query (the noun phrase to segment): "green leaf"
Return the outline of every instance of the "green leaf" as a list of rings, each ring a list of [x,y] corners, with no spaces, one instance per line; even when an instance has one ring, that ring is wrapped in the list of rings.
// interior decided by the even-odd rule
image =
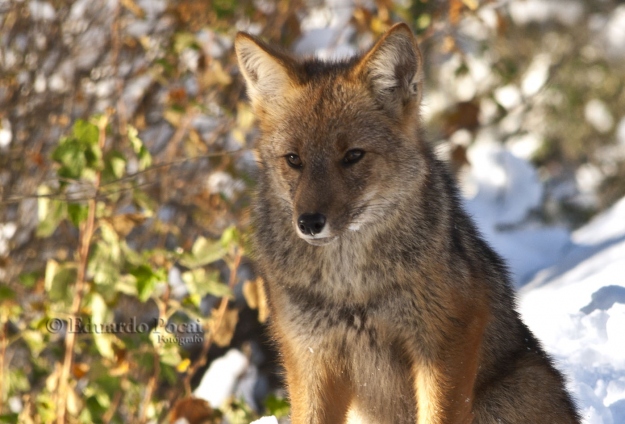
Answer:
[[[22,332],[22,337],[28,346],[33,356],[38,357],[41,352],[46,346],[42,332],[33,330],[26,330]]]
[[[151,155],[143,143],[138,136],[138,131],[135,127],[129,126],[128,131],[128,137],[135,152],[137,156],[139,163],[139,171],[143,170],[149,167],[152,163],[152,159]]]
[[[219,272],[206,272],[206,270],[202,268],[198,268],[183,273],[182,278],[186,285],[191,295],[197,295],[200,299],[208,294],[218,297],[232,297],[232,293],[228,286],[219,281]]]
[[[99,130],[97,126],[91,123],[81,119],[79,119],[74,123],[73,130],[73,137],[78,140],[85,143],[90,144],[98,144]]]
[[[232,401],[227,403],[227,405],[224,405],[224,414],[227,422],[231,424],[246,424],[252,422],[258,418],[257,414],[253,411],[249,405],[241,399],[233,399]]]
[[[36,283],[39,277],[39,272],[36,271],[20,274],[19,279],[23,286],[27,288],[33,288]]]
[[[267,410],[268,415],[273,415],[277,418],[282,418],[288,416],[290,412],[290,405],[287,399],[277,397],[273,394],[270,394],[265,400],[264,404]]]
[[[203,237],[199,237],[195,242],[190,253],[184,254],[180,259],[181,264],[189,268],[193,268],[211,263],[223,258],[225,256],[226,252],[221,241],[217,241],[209,240]]]
[[[120,275],[116,281],[114,285],[115,292],[119,293],[123,293],[132,296],[137,296],[137,290],[136,279],[131,275]]]
[[[79,179],[83,170],[87,165],[87,161],[85,157],[83,143],[75,139],[69,138],[61,139],[60,145],[56,147],[51,156],[53,160],[62,165],[58,172],[59,177],[70,179]]]
[[[97,423],[102,422],[101,417],[107,412],[108,406],[103,406],[100,402],[103,398],[96,395],[86,395],[85,404],[85,408],[82,409],[79,415],[79,418],[82,423]]]
[[[102,295],[108,290],[107,294],[111,294],[120,277],[120,271],[124,264],[124,259],[122,253],[122,243],[111,224],[103,220],[99,220],[99,224],[101,240],[94,244],[89,260],[88,267],[88,274],[93,276],[93,281],[99,286],[98,290]]]
[[[11,300],[15,298],[16,294],[15,293],[12,289],[7,286],[3,285],[0,285],[0,302],[7,300]]]
[[[56,420],[55,401],[52,397],[50,393],[46,392],[40,392],[36,397],[36,415],[40,422],[50,423]]]
[[[177,53],[181,53],[186,48],[198,49],[198,44],[195,35],[189,32],[180,32],[175,34],[174,45],[174,49]]]
[[[53,260],[48,260],[46,265],[44,286],[49,298],[53,302],[58,302],[63,303],[67,306],[71,305],[72,295],[70,288],[76,280],[76,270],[74,264],[60,264]],[[57,306],[62,307],[62,305],[58,305]]]
[[[81,223],[87,219],[88,215],[88,206],[78,203],[67,203],[67,211],[70,221],[77,227],[79,227]]]
[[[138,130],[133,126],[129,125],[127,135],[135,153],[139,153],[139,152],[143,146],[143,143],[138,136]]]
[[[237,8],[237,2],[233,0],[215,0],[213,4],[213,9],[217,15],[218,19],[226,19],[231,17],[234,13]]]
[[[72,136],[61,139],[59,144],[51,155],[52,159],[59,163],[61,166],[57,173],[60,178],[65,179],[78,179],[82,177],[89,179],[93,179],[94,171],[102,169],[102,152],[98,144],[99,130],[97,126],[82,120],[79,120],[74,124]],[[68,183],[63,181],[62,186]]]
[[[27,392],[32,389],[28,377],[26,373],[23,369],[9,369],[8,372],[9,387],[9,391],[15,393]]]
[[[46,186],[40,186],[38,189],[38,212],[38,220],[39,222],[36,233],[37,237],[48,237],[53,234],[60,223],[65,217],[67,213],[66,203],[47,197],[51,192],[50,188]]]
[[[7,413],[9,414],[4,414],[0,415],[0,423],[15,424],[18,422],[18,414],[16,413]]]
[[[114,359],[115,354],[113,348],[114,335],[112,334],[95,332],[93,335],[95,344],[98,351],[103,357],[110,359]]]
[[[109,286],[113,287],[119,278],[121,262],[120,258],[116,257],[111,246],[105,243],[99,243],[94,246],[88,265],[88,273],[93,276],[93,280],[97,285],[105,287]]]
[[[170,384],[176,384],[178,381],[178,376],[175,368],[176,367],[161,363],[160,372],[160,377],[161,381],[165,381]]]
[[[102,157],[103,157],[102,151],[98,145],[88,145],[85,150],[84,153],[88,169],[93,170],[101,170],[103,167]]]
[[[134,276],[136,279],[138,298],[143,302],[147,301],[152,294],[157,283],[166,281],[166,274],[164,269],[159,269],[155,272],[147,265],[141,265],[131,270],[130,274]]]
[[[91,308],[92,323],[99,325],[111,322],[110,318],[111,312],[103,298],[100,294],[96,293],[92,293],[88,300],[90,300],[89,304]]]
[[[168,343],[161,347],[160,354],[160,358],[161,364],[165,364],[175,368],[182,360],[179,349],[176,344],[172,343]],[[174,336],[166,333],[162,333],[166,337],[170,337]]]
[[[126,169],[126,159],[123,154],[116,150],[114,150],[107,153],[104,160],[103,181],[111,181],[119,179],[123,177]]]
[[[106,324],[112,322],[111,311],[101,295],[93,292],[89,298],[89,305],[91,309],[91,322],[95,328],[101,328]],[[104,358],[112,359],[115,357],[113,347],[114,335],[105,333],[96,330],[93,334],[95,344],[98,351]]]
[[[221,241],[222,245],[226,248],[232,244],[240,245],[241,239],[240,233],[235,226],[230,226],[224,230],[221,237]]]

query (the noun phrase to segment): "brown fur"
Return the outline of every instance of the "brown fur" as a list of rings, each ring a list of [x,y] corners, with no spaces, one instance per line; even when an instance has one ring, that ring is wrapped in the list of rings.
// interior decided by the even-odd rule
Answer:
[[[580,421],[560,373],[516,313],[514,295],[504,263],[483,240],[460,205],[456,188],[445,165],[437,160],[420,133],[419,106],[422,89],[422,58],[412,32],[403,24],[394,27],[365,55],[340,62],[300,61],[246,34],[238,34],[235,46],[262,134],[258,146],[260,166],[254,212],[256,258],[265,281],[271,314],[271,326],[283,358],[294,424],[362,422],[395,424],[408,423],[576,423]],[[326,223],[318,234],[299,229],[303,213],[323,214]],[[358,161],[346,163],[348,150],[365,152]]]

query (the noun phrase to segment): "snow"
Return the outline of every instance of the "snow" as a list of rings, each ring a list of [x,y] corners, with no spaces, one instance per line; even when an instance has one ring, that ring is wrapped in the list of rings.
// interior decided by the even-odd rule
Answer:
[[[13,136],[10,121],[3,117],[0,121],[0,150],[6,149],[11,143]]]
[[[625,423],[625,206],[625,197],[611,208],[572,234],[569,246],[555,265],[542,270],[521,290],[520,310],[525,321],[542,341],[549,352],[555,356],[559,366],[569,377],[569,386],[577,398],[586,423]]]
[[[213,361],[201,380],[200,384],[193,393],[195,397],[206,400],[212,408],[217,408],[223,405],[228,398],[234,392],[237,381],[245,372],[250,362],[245,355],[238,350],[234,349],[230,349],[225,355]]]
[[[496,89],[494,94],[497,101],[500,104],[505,108],[509,110],[514,108],[520,104],[522,100],[521,93],[519,89],[515,86],[511,84]]]
[[[608,55],[613,58],[621,58],[625,57],[625,45],[623,41],[625,38],[625,5],[620,5],[612,13],[607,24],[603,29],[602,37],[605,39],[605,45]]]
[[[29,10],[32,15],[33,19],[37,21],[51,21],[55,19],[56,15],[54,8],[50,3],[46,2],[31,1],[28,5],[29,6]]]
[[[554,20],[563,25],[572,26],[578,23],[582,17],[584,12],[584,5],[579,0],[513,0],[508,3],[511,17],[517,25],[526,25],[532,23],[544,23]]]
[[[482,142],[472,144],[467,153],[471,167],[463,179],[466,206],[488,241],[507,261],[519,291],[519,306],[523,319],[543,343],[547,351],[555,357],[558,366],[567,376],[570,390],[576,398],[586,424],[612,424],[625,423],[625,198],[581,228],[571,233],[563,227],[538,225],[530,219],[532,210],[540,204],[543,191],[541,183],[535,170],[525,159],[514,154],[515,150],[481,138]],[[591,193],[598,177],[587,168],[577,176],[579,187]]]
[[[251,423],[252,424],[278,424],[278,420],[274,417],[273,416],[271,417],[262,417],[262,418]]]
[[[625,117],[623,117],[619,122],[616,132],[616,139],[618,144],[624,147],[625,147]]]
[[[533,273],[556,262],[569,240],[569,233],[565,228],[556,226],[547,227],[526,221],[532,211],[540,205],[543,194],[543,188],[536,171],[529,163],[513,154],[510,149],[491,142],[474,143],[467,151],[467,156],[471,166],[469,172],[462,177],[462,188],[466,199],[465,207],[489,242],[506,260],[518,287]]]
[[[584,114],[586,121],[594,127],[599,133],[607,133],[614,127],[614,121],[609,108],[603,101],[596,99],[592,99],[585,105]]]
[[[529,97],[538,93],[545,84],[549,76],[549,71],[551,64],[551,59],[548,53],[541,53],[535,57],[524,75],[522,83],[522,92],[525,97]]]

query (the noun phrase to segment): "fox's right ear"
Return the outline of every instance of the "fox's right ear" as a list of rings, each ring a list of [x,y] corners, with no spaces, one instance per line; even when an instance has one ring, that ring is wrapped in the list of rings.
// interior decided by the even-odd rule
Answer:
[[[262,103],[266,104],[280,99],[294,85],[291,77],[289,68],[294,66],[293,60],[285,54],[273,49],[254,37],[246,33],[238,32],[235,41],[235,50],[241,71],[246,81],[248,95],[254,107]]]
[[[377,43],[361,58],[355,69],[356,73],[362,77],[372,92],[377,101],[389,112],[395,116],[401,116],[403,110],[410,105],[419,105],[421,98],[423,75],[423,60],[414,35],[405,23],[395,25],[387,31]]]

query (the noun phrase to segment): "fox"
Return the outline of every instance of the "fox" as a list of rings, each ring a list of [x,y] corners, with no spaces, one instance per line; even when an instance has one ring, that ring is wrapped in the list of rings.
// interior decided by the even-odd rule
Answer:
[[[326,61],[318,58],[299,58],[252,35],[239,31],[233,45],[259,131],[255,149],[258,165],[255,192],[251,206],[254,260],[264,283],[270,314],[270,329],[282,362],[293,424],[331,424],[354,423],[401,424],[580,423],[580,416],[562,374],[520,317],[510,276],[502,258],[488,245],[463,207],[453,175],[425,138],[420,113],[424,82],[424,60],[414,33],[404,22],[392,26],[369,50],[349,58]]]

